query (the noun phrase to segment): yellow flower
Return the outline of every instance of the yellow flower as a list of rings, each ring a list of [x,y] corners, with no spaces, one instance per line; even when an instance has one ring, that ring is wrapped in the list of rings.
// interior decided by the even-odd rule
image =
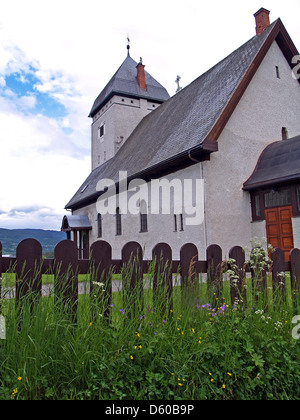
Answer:
[[[201,344],[201,340],[199,340],[199,344]]]
[[[210,376],[213,374],[209,373]]]
[[[139,349],[142,349],[142,346],[140,344]]]
[[[131,354],[130,358],[132,361],[134,359],[132,355]]]
[[[223,383],[222,388],[225,389],[226,387],[225,383],[224,385]]]
[[[228,372],[227,371],[227,375],[232,376],[232,374]]]
[[[192,330],[193,334],[195,334],[195,329],[193,327]]]
[[[211,381],[212,382],[215,380],[212,378]]]
[[[179,383],[178,384],[179,386],[183,386],[183,384]]]
[[[19,376],[18,379],[18,381],[21,381],[22,379],[23,378]]]

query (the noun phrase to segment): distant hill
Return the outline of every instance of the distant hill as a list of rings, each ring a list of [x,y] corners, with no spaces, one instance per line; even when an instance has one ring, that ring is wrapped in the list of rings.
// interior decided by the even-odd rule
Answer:
[[[2,244],[3,250],[3,255],[10,255],[15,256],[17,245],[23,240],[28,238],[32,238],[38,240],[41,244],[43,248],[43,254],[48,257],[52,257],[56,244],[62,240],[66,239],[66,234],[62,232],[58,231],[51,230],[31,229],[6,229],[0,228],[0,240]]]

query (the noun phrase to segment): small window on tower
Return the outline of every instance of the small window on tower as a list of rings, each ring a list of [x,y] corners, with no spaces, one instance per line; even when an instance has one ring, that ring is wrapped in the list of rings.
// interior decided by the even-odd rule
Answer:
[[[280,74],[279,67],[278,66],[274,67],[276,68],[276,76],[279,80],[280,78]]]
[[[104,136],[105,132],[104,123],[102,123],[98,128],[98,138],[100,138]]]

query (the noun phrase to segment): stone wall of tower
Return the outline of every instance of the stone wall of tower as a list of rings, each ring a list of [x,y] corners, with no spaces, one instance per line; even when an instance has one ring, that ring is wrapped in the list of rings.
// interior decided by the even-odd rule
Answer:
[[[93,118],[91,131],[92,141],[91,155],[92,153],[92,171],[114,156],[126,141],[132,132],[144,117],[159,106],[159,104],[145,99],[131,98],[115,95],[109,100]]]

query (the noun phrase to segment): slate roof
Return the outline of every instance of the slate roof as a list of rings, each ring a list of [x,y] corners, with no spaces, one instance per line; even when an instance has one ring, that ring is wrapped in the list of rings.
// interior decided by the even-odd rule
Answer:
[[[82,185],[65,208],[72,209],[84,206],[86,202],[96,199],[96,186],[98,181],[103,178],[107,178],[117,181],[119,171],[128,171],[128,177],[138,174],[148,172],[175,159],[188,155],[191,151],[204,150],[206,142],[213,141],[217,146],[217,139],[246,88],[275,38],[280,35],[285,48],[288,41],[290,47],[285,49],[284,53],[289,52],[298,53],[280,19],[272,23],[260,36],[255,36],[231,54],[149,114],[142,120],[119,151],[113,158],[94,170]]]
[[[160,103],[166,100],[170,97],[166,89],[158,82],[145,70],[146,90],[140,88],[137,82],[137,71],[136,66],[139,64],[128,55],[122,64],[106,86],[96,99],[90,112],[89,116],[93,117],[104,104],[115,94],[119,94],[132,97],[145,98],[155,102],[159,102]]]
[[[275,142],[266,147],[260,156],[258,162],[254,171],[250,178],[244,183],[244,190],[254,190],[260,188],[272,186],[277,184],[288,183],[300,180],[300,135],[293,138],[286,140]]]

